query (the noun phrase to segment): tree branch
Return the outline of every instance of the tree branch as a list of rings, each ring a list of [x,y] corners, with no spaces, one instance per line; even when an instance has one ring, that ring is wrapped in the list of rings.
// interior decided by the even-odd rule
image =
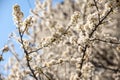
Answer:
[[[23,42],[23,35],[20,30],[20,28],[18,28],[19,35],[20,37],[20,41],[22,45],[24,53],[25,53],[27,57],[26,56],[27,65],[32,74],[35,79],[36,80],[38,80],[35,74],[33,69],[32,68],[30,64],[30,61],[28,57],[29,56],[28,52],[25,48],[25,46]]]
[[[94,33],[97,29],[107,17],[112,11],[112,7],[103,18],[99,21],[97,25],[95,25],[94,29],[92,31],[89,35],[89,39],[90,38],[92,37]],[[87,49],[89,45],[87,44],[86,44],[84,49],[83,50],[82,60],[80,64],[80,71],[82,69],[84,61],[85,61],[84,57],[85,57]],[[80,72],[79,77],[81,77],[82,73],[81,74]]]

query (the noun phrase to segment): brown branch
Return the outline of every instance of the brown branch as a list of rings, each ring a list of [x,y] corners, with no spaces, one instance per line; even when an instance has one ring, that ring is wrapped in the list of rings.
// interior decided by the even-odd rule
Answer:
[[[25,46],[23,40],[23,35],[20,30],[20,28],[18,28],[19,35],[20,37],[20,41],[22,45],[24,53],[27,55],[25,56],[29,56],[28,52],[25,48]],[[32,76],[36,79],[34,80],[38,80],[35,74],[33,69],[32,68],[30,64],[30,61],[28,57],[26,57],[27,65],[32,74]]]
[[[89,41],[98,41],[106,43],[115,44],[120,44],[120,42],[115,42],[111,40],[107,41],[109,40],[105,40],[94,38],[96,39],[92,39]]]
[[[24,33],[21,32],[19,27],[18,30],[20,38],[20,42],[22,45],[24,52],[26,55],[27,66],[28,66],[33,76],[36,80],[38,80],[34,72],[34,71],[31,66],[29,60],[30,62],[29,58],[29,54],[35,52],[36,52],[44,48],[45,47],[47,47],[51,44],[57,40],[59,39],[53,39],[51,42],[44,46],[33,51],[28,52],[25,48],[25,46],[22,38],[24,34]],[[61,34],[59,38],[63,37],[62,36],[66,34],[66,33],[72,25],[69,25],[65,31]],[[44,75],[50,80],[51,80],[48,76],[43,73],[43,75]],[[26,28],[25,27],[25,29],[26,29]],[[25,31],[25,30],[24,29],[24,31]]]
[[[108,16],[113,10],[112,7],[103,18],[99,21],[97,25],[95,25],[94,29],[92,31],[89,35],[89,39],[90,38],[92,37],[94,33],[97,29]]]
[[[102,64],[102,63],[99,64],[93,61],[91,61],[92,63],[93,64],[97,67],[109,70],[116,72],[114,73],[120,72],[120,69],[118,68],[114,69],[116,68],[111,68]]]
[[[97,29],[107,17],[112,11],[112,7],[103,18],[99,21],[97,25],[95,25],[94,29],[92,31],[89,35],[89,38],[91,38]],[[90,45],[86,44],[83,50],[82,60],[80,64],[80,71],[82,69],[84,61],[85,61],[84,57],[85,57],[87,49],[89,46]],[[79,73],[79,77],[81,77],[82,73]]]

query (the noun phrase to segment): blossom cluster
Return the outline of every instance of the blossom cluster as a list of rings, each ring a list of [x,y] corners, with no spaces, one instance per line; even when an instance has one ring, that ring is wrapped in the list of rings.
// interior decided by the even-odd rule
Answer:
[[[38,0],[36,0],[35,7],[35,8],[31,10],[31,14],[24,21],[23,18],[23,13],[21,10],[19,5],[14,5],[13,10],[13,15],[17,28],[18,26],[17,31],[14,39],[19,42],[22,49],[22,51],[17,53],[16,52],[12,46],[10,46],[9,50],[14,55],[10,60],[6,66],[6,70],[10,71],[10,72],[7,77],[4,78],[7,80],[119,80],[120,78],[120,68],[119,70],[120,64],[120,39],[119,25],[120,20],[119,15],[120,9],[120,1],[118,0],[65,0],[54,7],[52,5],[52,0],[45,0],[43,3]],[[22,58],[17,55],[21,54],[20,55],[22,54]],[[28,37],[24,37],[24,35],[26,36]]]

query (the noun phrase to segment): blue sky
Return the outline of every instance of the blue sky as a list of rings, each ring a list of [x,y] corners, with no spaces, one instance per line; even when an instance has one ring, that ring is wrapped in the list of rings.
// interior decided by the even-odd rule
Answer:
[[[0,0],[0,48],[1,48],[7,43],[9,35],[10,35],[10,33],[16,30],[16,26],[14,24],[12,16],[12,6],[17,3],[18,4],[21,6],[21,10],[23,11],[25,16],[23,17],[27,17],[29,14],[30,8],[34,8],[34,1],[36,0]],[[7,53],[5,53],[3,57],[4,59],[4,61],[2,62],[0,62],[0,66],[4,64],[9,60],[7,59],[11,57],[11,53],[9,52]],[[53,0],[54,5],[55,4],[62,1],[64,0]],[[2,70],[0,68],[0,74]],[[29,4],[30,2],[31,6]],[[1,50],[0,53],[1,55]]]
[[[12,19],[12,6],[16,3],[18,3],[21,7],[21,8],[25,15],[26,17],[29,13],[29,8],[30,8],[28,4],[27,0],[0,0],[0,48],[2,46],[7,42],[8,36],[10,33],[10,32],[14,31],[16,27],[15,26]],[[30,1],[32,5],[32,8],[34,6],[33,2],[34,4],[34,0],[30,0]]]
[[[7,43],[8,39],[9,36],[11,32],[15,31],[16,27],[14,24],[12,16],[12,6],[16,3],[20,5],[23,12],[24,12],[26,18],[27,15],[29,15],[30,6],[29,5],[27,0],[0,0],[0,48],[1,48]],[[2,66],[7,63],[10,57],[11,57],[11,53],[9,52],[7,53],[6,53],[3,55],[4,61],[0,62],[0,67],[1,65],[0,72],[1,73],[5,73],[3,71],[3,67]],[[29,0],[32,6],[31,7],[34,7],[34,0]],[[1,55],[1,50],[0,53]]]

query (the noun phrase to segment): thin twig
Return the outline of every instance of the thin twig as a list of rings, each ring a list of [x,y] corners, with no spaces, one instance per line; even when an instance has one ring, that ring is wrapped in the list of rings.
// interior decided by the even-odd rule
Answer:
[[[21,36],[23,36],[28,27],[27,24],[24,29],[21,33]]]
[[[29,54],[35,52],[36,52],[46,47],[47,47],[59,39],[55,39],[55,37],[51,42],[46,45],[39,48],[35,50],[29,52]],[[65,35],[68,30],[69,30],[72,25],[69,25],[65,31],[61,34],[59,38],[60,38],[64,35]]]
[[[86,17],[86,13],[87,9],[86,11],[87,7],[87,2],[89,1],[86,1],[83,12],[83,18],[82,16],[83,20],[83,24],[87,23],[85,21]]]
[[[98,41],[106,43],[116,44],[120,44],[120,42],[115,42],[111,40],[107,41],[109,40],[105,40],[94,38],[96,39],[92,39],[89,41]]]
[[[98,19],[100,22],[100,18],[99,9],[97,3],[95,0],[93,0],[97,11],[98,11]]]

